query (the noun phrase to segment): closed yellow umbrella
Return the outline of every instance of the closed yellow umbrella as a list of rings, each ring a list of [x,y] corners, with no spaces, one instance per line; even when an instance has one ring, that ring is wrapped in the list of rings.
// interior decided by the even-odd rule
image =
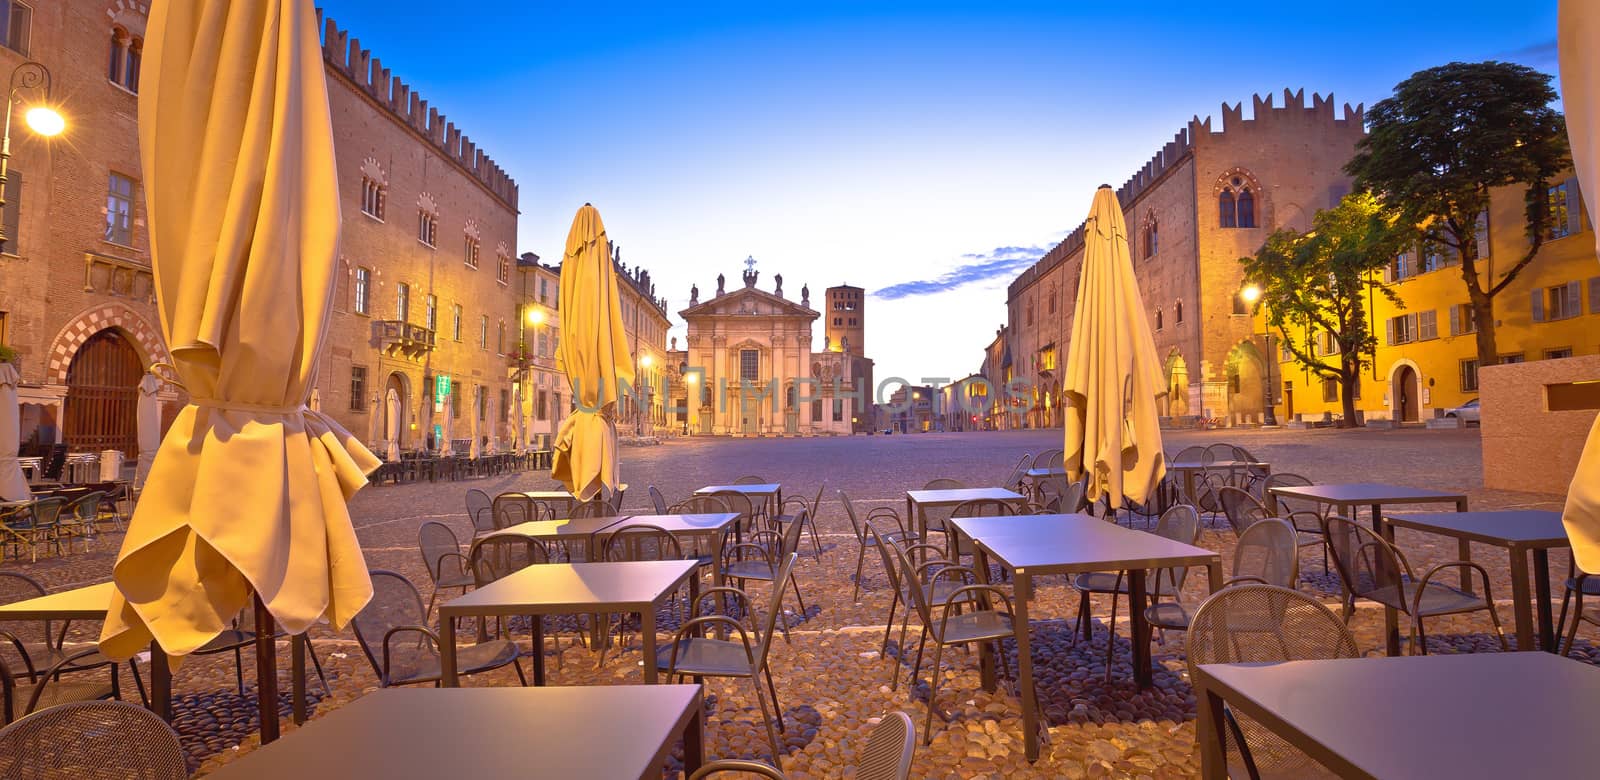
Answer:
[[[1575,171],[1583,193],[1600,193],[1600,8],[1590,0],[1563,0],[1560,5],[1558,24],[1561,92]],[[1563,521],[1570,539],[1576,564],[1585,572],[1600,573],[1600,416],[1591,429],[1569,490],[1563,514]],[[1583,198],[1592,223],[1595,217],[1592,196]],[[1600,231],[1595,240],[1600,251]]]
[[[620,382],[632,384],[634,377],[624,333],[617,283],[605,228],[597,210],[587,203],[577,212],[568,236],[561,269],[560,298],[564,331],[558,351],[571,385],[576,409],[562,423],[554,446],[552,476],[580,500],[588,500],[620,484],[615,421]]]
[[[176,662],[217,635],[255,597],[262,633],[269,638],[273,619],[290,633],[302,633],[323,616],[341,629],[370,598],[372,585],[345,505],[379,461],[331,418],[305,408],[326,330],[338,247],[340,213],[325,75],[312,0],[235,0],[224,2],[152,4],[140,93],[139,136],[159,314],[178,378],[192,399],[171,425],[146,482],[112,574],[117,587],[101,636],[102,651],[125,660],[155,640]],[[270,638],[257,650],[270,655]]]
[[[1112,189],[1104,185],[1097,190],[1085,228],[1085,244],[1071,338],[1065,365],[1065,442],[1062,462],[1073,481],[1089,475],[1087,495],[1092,502],[1108,496],[1112,508],[1146,501],[1165,473],[1157,400],[1167,392],[1129,253],[1125,217]]]

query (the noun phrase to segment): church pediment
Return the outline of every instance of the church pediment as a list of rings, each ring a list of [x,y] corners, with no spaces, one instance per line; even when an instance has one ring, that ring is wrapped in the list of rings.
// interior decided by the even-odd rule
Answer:
[[[818,312],[795,302],[755,288],[748,287],[734,290],[680,311],[680,316],[684,318],[714,316],[771,316],[800,317],[813,321],[820,316]]]

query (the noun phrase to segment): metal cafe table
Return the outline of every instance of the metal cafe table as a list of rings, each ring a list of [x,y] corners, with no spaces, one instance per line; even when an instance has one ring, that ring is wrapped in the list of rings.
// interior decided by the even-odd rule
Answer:
[[[605,517],[529,521],[508,526],[485,535],[484,538],[499,536],[517,536],[544,542],[556,543],[564,546],[570,543],[583,543],[587,560],[595,560],[598,556],[595,534],[619,522],[622,518],[613,516]]]
[[[906,523],[924,540],[927,535],[925,510],[929,508],[954,508],[967,501],[980,500],[995,500],[1009,503],[1014,507],[1020,507],[1024,500],[1022,495],[1009,488],[974,488],[919,490],[906,490]]]
[[[570,491],[563,489],[553,489],[549,490],[521,491],[522,495],[535,502],[541,502],[546,504],[559,503],[563,505],[563,512],[569,512],[577,502],[576,498]],[[618,493],[625,493],[628,488],[628,484],[619,484],[616,489]]]
[[[621,613],[640,614],[644,678],[646,683],[657,682],[656,664],[655,631],[657,609],[669,594],[687,583],[692,603],[698,594],[697,562],[692,560],[597,562],[531,565],[439,606],[442,677],[444,687],[458,686],[455,619],[474,616],[532,616],[534,685],[543,686],[545,675],[542,620],[544,615]]]
[[[1507,549],[1509,556],[1513,606],[1518,650],[1534,650],[1534,612],[1537,611],[1537,629],[1541,647],[1548,652],[1557,652],[1558,641],[1552,621],[1549,570],[1549,549],[1571,547],[1559,512],[1539,510],[1496,511],[1431,513],[1384,517],[1387,535],[1392,541],[1393,529],[1402,528],[1453,538],[1458,541],[1459,560],[1470,560],[1470,543],[1475,542]],[[1532,556],[1533,608],[1530,604],[1528,560],[1530,551]]]
[[[704,713],[700,685],[616,686],[528,688],[388,688],[366,694],[275,742],[225,765],[210,776],[219,780],[280,780],[297,777],[356,778],[498,778],[521,777],[576,778],[660,778],[671,749],[682,738],[687,775],[704,764]]]
[[[652,515],[634,515],[612,519],[617,521],[593,535],[595,548],[599,550],[610,536],[628,529],[643,526],[654,526],[667,532],[681,542],[705,542],[709,545],[713,562],[721,562],[723,540],[739,518],[738,512],[708,513]],[[714,567],[717,585],[721,585],[723,580],[719,565]]]
[[[1034,576],[1113,571],[1128,571],[1130,605],[1142,605],[1146,599],[1146,570],[1176,567],[1203,566],[1207,568],[1209,589],[1214,592],[1222,586],[1221,558],[1218,553],[1082,514],[953,518],[952,525],[975,542],[978,577],[987,584],[990,559],[1012,573],[1014,581],[1013,602],[1026,754],[1030,762],[1039,758],[1038,719],[1028,625],[1028,610]],[[1152,685],[1150,630],[1142,606],[1131,606],[1133,668],[1136,684],[1142,689]],[[984,688],[994,690],[993,673],[985,646]]]
[[[1194,682],[1199,698],[1198,738],[1204,779],[1228,777],[1220,736],[1224,721],[1224,706],[1259,723],[1342,778],[1489,780],[1520,778],[1594,777],[1593,725],[1600,719],[1600,668],[1546,653],[1518,652],[1297,661],[1259,664],[1206,664],[1194,668]]]
[[[1167,463],[1167,472],[1176,472],[1182,475],[1184,496],[1189,497],[1195,496],[1195,479],[1197,475],[1209,471],[1224,471],[1230,474],[1241,471],[1259,470],[1264,474],[1270,474],[1271,468],[1269,462],[1236,460],[1216,460],[1209,462],[1197,460],[1184,460]]]
[[[759,511],[763,508],[770,513],[782,505],[782,489],[780,483],[708,485],[694,491],[694,495],[707,495],[730,492],[745,495]]]

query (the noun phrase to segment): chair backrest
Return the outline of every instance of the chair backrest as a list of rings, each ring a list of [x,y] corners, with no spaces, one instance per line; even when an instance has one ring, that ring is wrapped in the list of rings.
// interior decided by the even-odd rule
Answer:
[[[1008,516],[1016,515],[1017,511],[1015,506],[1008,502],[996,499],[974,499],[959,504],[952,511],[950,516],[954,518]]]
[[[485,491],[478,489],[468,489],[465,498],[467,515],[476,532],[486,532],[494,530],[492,511],[492,501]]]
[[[1060,449],[1046,449],[1037,454],[1033,460],[1032,468],[1058,468],[1062,466],[1063,460],[1063,451]]]
[[[616,508],[602,500],[579,502],[574,504],[569,514],[569,519],[604,518],[617,516],[618,512]]]
[[[0,605],[18,602],[46,595],[46,590],[39,582],[26,575],[14,572],[0,572]],[[54,644],[50,619],[39,621],[10,621],[0,624],[0,628],[13,634],[25,642],[43,642]],[[15,648],[8,642],[0,641],[0,657],[7,653]]]
[[[1358,521],[1335,515],[1325,517],[1323,523],[1333,561],[1347,592],[1356,597],[1372,599],[1410,614],[1411,605],[1408,599],[1396,597],[1398,588],[1389,588],[1399,582],[1401,576],[1411,574],[1403,555],[1386,540]]]
[[[531,565],[549,562],[549,557],[544,547],[535,540],[515,535],[486,536],[474,542],[468,556],[476,586],[481,587]]]
[[[105,495],[105,491],[91,491],[72,500],[64,512],[79,522],[92,522],[97,518],[99,505]]]
[[[1022,479],[1032,462],[1032,456],[1028,453],[1024,453],[1007,476],[1003,478],[999,486],[1006,489],[1015,490],[1021,485]]]
[[[740,513],[740,518],[735,522],[746,527],[754,517],[755,508],[749,496],[735,491],[718,491],[710,494],[719,499],[729,508],[725,511]]]
[[[1259,483],[1263,492],[1274,487],[1309,486],[1316,484],[1310,479],[1300,474],[1288,472],[1276,472],[1269,475]],[[1319,515],[1323,514],[1321,505],[1317,502],[1304,499],[1280,496],[1276,499],[1281,512],[1291,512],[1308,511]]]
[[[657,514],[668,514],[668,504],[664,496],[656,486],[650,485],[648,489],[654,509]]]
[[[619,513],[624,499],[624,490],[611,490],[607,488],[603,498],[615,512]]]
[[[684,556],[679,541],[668,531],[656,525],[643,524],[622,529],[609,535],[603,548],[601,561],[654,561],[681,560]]]
[[[879,544],[880,550],[886,547],[891,549],[898,567],[899,579],[904,586],[902,592],[906,594],[910,600],[909,608],[914,608],[925,626],[933,626],[932,606],[928,603],[927,594],[921,586],[917,571],[907,552],[898,545],[891,544],[887,545]]]
[[[1232,572],[1233,577],[1246,576],[1259,578],[1266,584],[1289,588],[1294,587],[1298,577],[1298,544],[1297,533],[1293,525],[1284,520],[1276,518],[1264,518],[1250,525],[1239,537],[1235,548]]]
[[[1237,459],[1239,448],[1232,444],[1228,443],[1216,443],[1206,447],[1207,452],[1211,455],[1213,461],[1228,461]]]
[[[31,525],[36,528],[45,528],[57,525],[60,515],[68,500],[63,497],[56,496],[38,499],[31,505],[29,510],[32,516]]]
[[[666,513],[677,514],[713,514],[733,511],[721,497],[708,495],[693,495],[671,506]]]
[[[351,627],[376,675],[383,680],[384,639],[390,630],[406,626],[427,626],[427,621],[419,591],[406,577],[394,571],[374,569],[369,572],[373,590],[372,599],[352,618]],[[391,643],[391,660],[398,653],[403,664],[406,659],[423,655],[437,657],[437,649],[430,643],[398,638]]]
[[[779,769],[757,761],[737,759],[722,759],[704,764],[688,776],[688,780],[707,780],[729,773],[745,778],[753,776],[773,780],[787,780],[786,776]]]
[[[798,553],[801,536],[808,518],[808,514],[804,509],[794,516],[794,520],[784,527],[782,536],[783,554]]]
[[[1154,531],[1155,535],[1171,540],[1192,545],[1198,543],[1200,532],[1200,519],[1198,511],[1192,506],[1185,504],[1178,504],[1169,508],[1159,517]],[[1157,570],[1154,586],[1156,596],[1168,595],[1175,596],[1181,591],[1188,574],[1189,567],[1172,567]]]
[[[451,528],[443,523],[436,521],[426,521],[419,527],[418,536],[419,549],[430,577],[436,582],[442,577],[441,560],[446,557],[461,556],[460,542]],[[456,566],[460,566],[460,561],[456,561]]]
[[[896,558],[889,548],[892,544],[890,530],[880,528],[878,521],[868,521],[866,533],[873,537],[892,591],[901,592],[901,579]]]
[[[1241,534],[1251,525],[1268,516],[1264,506],[1247,491],[1239,488],[1225,486],[1216,489],[1217,499],[1230,525],[1237,534]]]
[[[1196,666],[1204,664],[1294,661],[1360,657],[1353,634],[1333,612],[1314,598],[1290,589],[1268,585],[1244,584],[1221,589],[1200,606],[1190,622],[1186,643],[1191,678]],[[1258,777],[1262,770],[1283,776],[1303,774],[1308,768],[1304,754],[1248,717],[1234,713],[1231,721],[1237,725],[1237,734],[1232,727],[1223,727],[1221,737],[1227,754],[1244,753],[1247,774]],[[1243,736],[1246,752],[1237,742]]]
[[[825,490],[825,483],[819,483],[818,489],[808,509],[811,521],[815,523],[820,510],[820,506]]]
[[[773,635],[776,631],[776,622],[782,607],[783,596],[786,589],[784,586],[790,578],[798,557],[797,553],[787,550],[781,557],[778,571],[772,582],[772,593],[769,609],[763,619],[763,625],[760,634],[756,669],[760,669],[765,667]]]
[[[1195,462],[1205,465],[1214,461],[1214,458],[1206,447],[1198,446],[1190,446],[1182,449],[1172,457],[1172,462],[1182,462],[1186,463]]]
[[[866,745],[857,755],[855,780],[908,780],[916,741],[915,728],[911,719],[905,712],[895,711],[884,715],[868,735]]]
[[[963,489],[967,486],[959,481],[954,479],[944,478],[937,478],[927,482],[923,487],[924,490],[938,490]]]
[[[501,493],[493,499],[492,508],[493,527],[497,530],[539,519],[539,511],[534,501],[525,494],[515,492]]]
[[[842,489],[836,492],[859,543],[865,544],[867,536],[866,532],[850,498]]]
[[[739,485],[764,484],[768,484],[768,480],[758,475],[743,475],[734,480],[732,484]]]
[[[160,717],[141,706],[119,701],[70,702],[42,710],[0,729],[0,776],[11,778],[140,778],[144,780],[184,780],[190,774],[178,735]]]

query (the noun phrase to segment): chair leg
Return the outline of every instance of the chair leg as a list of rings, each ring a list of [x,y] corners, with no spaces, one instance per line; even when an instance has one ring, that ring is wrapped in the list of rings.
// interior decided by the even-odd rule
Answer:
[[[786,727],[783,720],[781,707],[770,670],[770,667],[765,667],[764,671],[774,710],[776,714],[777,726],[780,732],[786,732]]]
[[[520,664],[520,659],[514,658],[512,663],[522,687],[527,687],[528,684],[526,676]]]
[[[1110,619],[1107,628],[1107,650],[1106,657],[1107,661],[1106,678],[1107,685],[1111,683],[1116,633],[1115,624],[1118,602],[1118,593],[1114,590],[1112,594],[1113,598]],[[1130,610],[1135,608],[1130,604]]]
[[[1501,647],[1502,652],[1509,652],[1510,648],[1500,620],[1498,616],[1498,612],[1493,602],[1486,600],[1491,619],[1493,625]]]
[[[807,522],[816,557],[820,562],[823,555],[823,551],[820,545],[820,539],[815,525],[808,516]]]
[[[773,718],[768,715],[766,695],[756,674],[752,674],[751,678],[769,737],[772,751],[773,766],[781,768],[781,759],[782,751]]]
[[[928,633],[927,627],[924,626],[921,633],[918,650],[911,675],[908,679],[908,686],[914,686],[919,678],[920,672],[920,667]],[[892,685],[891,689],[895,690],[898,686]]]
[[[858,555],[858,560],[855,572],[855,582],[852,601],[859,601],[860,586],[865,557],[865,543],[859,546]]]
[[[789,578],[789,584],[795,595],[800,611],[800,615],[803,621],[807,618],[808,612],[798,587],[797,581],[792,572]]]
[[[234,651],[236,663],[236,681],[239,694],[242,698],[245,694],[243,682],[242,661],[242,650],[235,647]]]
[[[936,641],[935,652],[931,669],[931,682],[929,698],[927,705],[927,718],[925,727],[924,742],[925,747],[931,745],[932,729],[932,721],[936,709],[939,685],[942,676],[940,666],[942,655],[943,643]]]
[[[326,694],[331,695],[331,688],[327,680],[321,664],[308,637],[304,639],[306,653],[312,663],[314,671],[322,684]]]
[[[897,588],[892,597],[891,605],[886,622],[885,633],[881,650],[884,655],[888,656],[888,645],[893,627],[893,619],[895,616],[899,600],[899,592]]]
[[[1412,622],[1411,647],[1409,653],[1411,655],[1427,655],[1425,628],[1422,621],[1422,617],[1419,615],[1413,617]]]
[[[1074,632],[1075,637],[1080,630],[1082,637],[1085,641],[1090,641],[1092,628],[1090,624],[1090,594],[1086,591],[1080,591],[1080,603],[1077,624],[1078,630]]]
[[[430,621],[433,610],[438,593],[437,587],[435,587],[426,606],[424,619],[425,623]]]
[[[1555,635],[1559,638],[1565,635],[1566,618],[1568,613],[1569,605],[1573,595],[1572,589],[1564,587],[1563,592],[1561,605],[1558,617],[1555,624]]]
[[[1570,657],[1570,652],[1575,641],[1575,637],[1578,627],[1582,621],[1582,591],[1568,591],[1574,597],[1573,610],[1573,618],[1571,624],[1567,629],[1565,641],[1560,653],[1565,657]]]
[[[150,705],[150,700],[141,677],[139,673],[137,663],[134,659],[130,658],[129,663],[129,667],[133,677],[136,689],[140,697],[142,704],[148,709]]]

